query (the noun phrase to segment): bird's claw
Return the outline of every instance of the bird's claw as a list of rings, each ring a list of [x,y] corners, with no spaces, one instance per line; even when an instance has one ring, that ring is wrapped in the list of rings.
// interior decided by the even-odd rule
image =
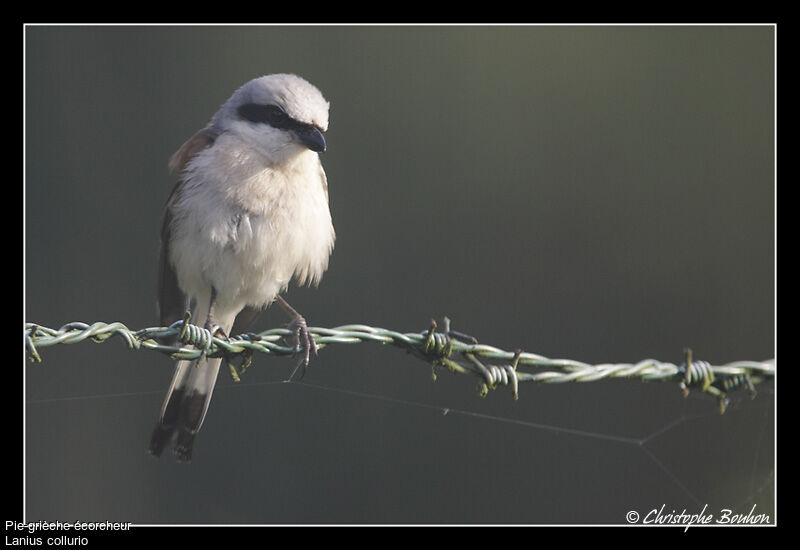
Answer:
[[[214,337],[220,338],[225,340],[229,340],[229,337],[223,329],[223,328],[210,319],[207,319],[204,325],[204,329],[206,330]]]
[[[310,357],[312,353],[316,357],[318,354],[318,348],[313,338],[309,332],[307,324],[305,320],[302,316],[298,316],[297,318],[290,322],[287,328],[292,332],[294,344],[294,356],[301,353],[301,359],[298,363],[296,369],[301,368],[300,380],[304,377],[306,369],[310,362]]]

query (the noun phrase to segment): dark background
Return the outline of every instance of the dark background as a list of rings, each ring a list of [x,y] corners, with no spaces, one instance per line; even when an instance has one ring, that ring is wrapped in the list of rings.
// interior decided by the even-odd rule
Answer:
[[[55,328],[71,321],[120,321],[132,328],[154,327],[157,240],[162,207],[173,184],[166,160],[246,80],[273,72],[295,72],[318,86],[332,105],[325,166],[338,242],[320,289],[290,288],[287,298],[316,327],[360,323],[412,333],[426,329],[431,318],[451,317],[453,326],[491,345],[595,363],[656,359],[680,363],[685,345],[713,364],[774,357],[774,28],[770,26],[400,27],[28,26],[25,31],[25,319]],[[722,417],[713,398],[695,392],[684,401],[677,385],[618,380],[566,385],[523,385],[517,402],[505,386],[480,399],[474,378],[441,372],[434,384],[429,366],[401,351],[372,344],[327,347],[312,364],[302,384],[269,383],[287,378],[295,361],[260,355],[238,385],[223,371],[191,465],[146,455],[147,443],[173,369],[169,358],[112,341],[42,349],[43,362],[26,368],[26,519],[131,521],[138,524],[329,523],[625,523],[626,511],[733,509],[773,514],[774,419],[772,383],[764,384],[753,402],[740,392]],[[261,330],[284,324],[282,313],[272,308],[255,327]]]

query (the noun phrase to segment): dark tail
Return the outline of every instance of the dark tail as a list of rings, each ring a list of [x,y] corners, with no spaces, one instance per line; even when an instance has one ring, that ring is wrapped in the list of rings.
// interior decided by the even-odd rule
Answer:
[[[171,394],[166,405],[164,415],[157,423],[152,433],[149,450],[152,455],[159,457],[165,448],[172,443],[174,452],[179,461],[186,462],[191,462],[194,439],[202,424],[205,409],[210,398],[209,394],[202,394],[195,390],[187,396],[183,389],[177,389]]]
[[[212,394],[221,359],[210,359],[197,366],[195,362],[183,361],[179,362],[159,419],[152,433],[149,448],[149,453],[159,458],[165,448],[171,445],[178,460],[182,462],[190,462],[192,458],[193,444],[197,433],[202,425]]]
[[[156,457],[160,457],[164,449],[169,446],[175,434],[182,400],[185,392],[182,388],[174,388],[168,396],[161,416],[154,429],[152,434],[149,448],[149,452]]]

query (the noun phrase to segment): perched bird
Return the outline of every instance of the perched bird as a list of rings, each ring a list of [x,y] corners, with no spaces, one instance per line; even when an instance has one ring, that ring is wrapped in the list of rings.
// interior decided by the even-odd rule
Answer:
[[[298,284],[318,284],[328,264],[335,237],[328,202],[328,186],[318,153],[325,152],[329,105],[319,90],[301,77],[290,74],[274,74],[254,79],[241,86],[218,110],[208,125],[186,141],[170,159],[170,166],[179,179],[167,201],[162,224],[158,276],[158,307],[161,326],[167,326],[183,318],[188,308],[194,322],[220,337],[244,332],[266,307],[275,300],[289,316],[295,349],[304,369],[317,349],[303,317],[280,296],[294,277]],[[158,457],[170,443],[179,461],[191,461],[194,438],[203,424],[222,359],[207,359],[198,361],[179,361],[151,438],[149,452]]]

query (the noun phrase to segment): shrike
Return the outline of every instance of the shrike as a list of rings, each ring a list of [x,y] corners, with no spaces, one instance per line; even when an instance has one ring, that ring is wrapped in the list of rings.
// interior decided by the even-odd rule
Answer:
[[[303,317],[279,296],[294,277],[298,284],[318,284],[327,267],[335,236],[329,209],[327,181],[318,153],[326,151],[324,133],[328,127],[329,104],[318,89],[300,77],[288,73],[259,77],[244,84],[221,106],[208,125],[185,142],[172,157],[169,165],[179,178],[167,202],[162,224],[158,279],[158,304],[161,325],[167,326],[182,318],[187,308],[192,311],[192,321],[221,336],[243,333],[267,306],[275,300],[291,318],[289,325],[304,368],[317,350]],[[148,449],[156,457],[171,443],[179,461],[191,460],[194,439],[205,418],[222,359],[178,362]]]

